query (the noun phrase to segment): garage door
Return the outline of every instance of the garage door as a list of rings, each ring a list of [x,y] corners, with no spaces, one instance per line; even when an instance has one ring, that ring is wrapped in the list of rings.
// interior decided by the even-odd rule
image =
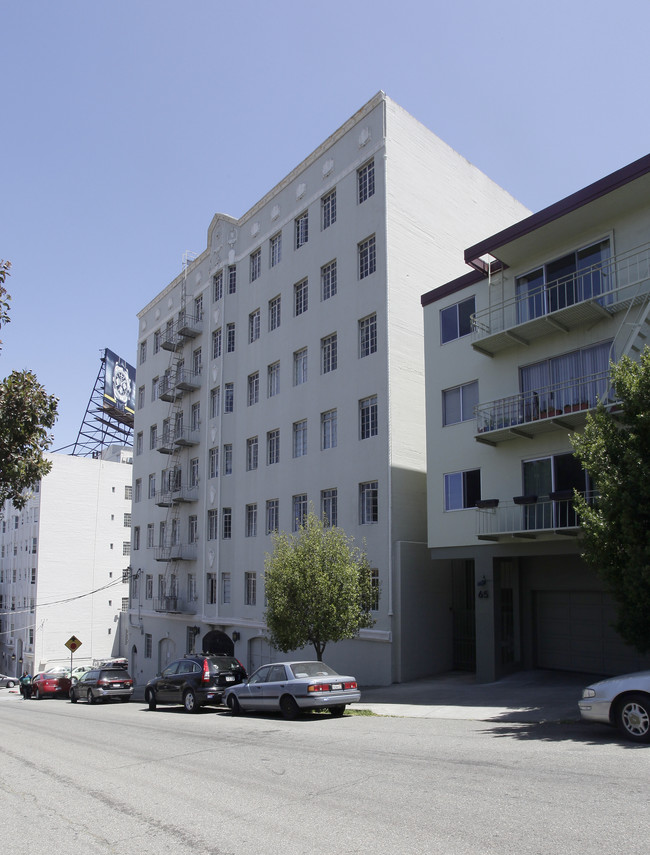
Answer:
[[[624,644],[611,626],[615,616],[615,609],[610,597],[598,592],[537,591],[534,598],[536,647],[536,667],[599,674],[615,674],[650,667],[649,657],[642,657]]]

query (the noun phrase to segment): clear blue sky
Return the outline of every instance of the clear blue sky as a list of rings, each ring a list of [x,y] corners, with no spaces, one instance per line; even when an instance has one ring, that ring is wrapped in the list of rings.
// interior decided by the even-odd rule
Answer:
[[[74,442],[99,368],[100,350],[108,347],[135,364],[138,311],[180,271],[184,250],[202,251],[214,212],[240,216],[380,89],[534,211],[650,152],[650,112],[648,108],[650,5],[646,0],[547,0],[536,4],[527,0],[353,0],[248,2],[237,0],[0,0],[0,257],[11,260],[12,322],[1,331],[0,376],[29,367],[61,402],[53,449]]]

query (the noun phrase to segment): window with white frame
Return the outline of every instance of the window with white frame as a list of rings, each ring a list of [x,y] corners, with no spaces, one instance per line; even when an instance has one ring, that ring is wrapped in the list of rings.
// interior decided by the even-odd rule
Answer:
[[[359,400],[359,435],[361,440],[376,436],[378,432],[377,405],[377,395]]]
[[[294,285],[294,313],[296,317],[306,312],[308,308],[308,280],[305,279]]]
[[[223,269],[214,275],[213,280],[213,301],[216,302],[223,298],[223,294],[223,278],[224,280]]]
[[[131,551],[131,545],[130,541],[124,541],[123,544],[123,555],[130,555]]]
[[[329,373],[333,371],[337,368],[337,334],[333,333],[321,339],[321,370],[323,374]]]
[[[332,409],[321,413],[321,448],[324,450],[337,447],[337,409]]]
[[[153,599],[153,574],[146,574],[145,579],[145,599],[149,600]]]
[[[336,189],[334,189],[321,198],[321,222],[323,231],[336,222],[336,216],[337,212],[336,207]]]
[[[247,405],[251,406],[259,402],[259,373],[257,371],[248,376],[247,388],[248,392],[247,397]]]
[[[249,323],[248,327],[249,331],[249,343],[252,343],[260,338],[260,309],[258,308],[249,314]]]
[[[142,498],[142,479],[139,478],[135,480],[135,489],[134,502],[140,502]]]
[[[209,449],[209,453],[208,458],[209,465],[208,478],[214,478],[218,477],[219,473],[219,448],[220,447],[216,446]]]
[[[308,212],[305,211],[295,219],[295,249],[299,248],[308,242]]]
[[[376,312],[364,318],[359,320],[358,324],[359,342],[359,358],[363,358],[377,352],[377,319]]]
[[[378,523],[378,481],[363,482],[359,486],[359,522],[361,525]]]
[[[210,390],[210,418],[213,419],[218,417],[220,410],[220,387],[216,387]]]
[[[139,364],[143,364],[146,360],[147,352],[147,343],[146,339],[140,343],[139,354]]]
[[[480,487],[480,469],[468,470],[444,474],[444,502],[446,511],[474,508],[481,496]]]
[[[228,507],[222,508],[222,539],[232,539],[232,508]]]
[[[228,444],[224,444],[224,475],[231,475],[233,470],[232,466],[233,456],[233,448],[231,443],[226,443]]]
[[[443,425],[445,426],[471,420],[475,417],[475,407],[478,403],[478,381],[473,381],[450,389],[444,390],[442,394],[443,398]]]
[[[199,457],[190,459],[189,468],[189,487],[192,488],[198,486],[199,480]]]
[[[301,385],[307,381],[308,349],[305,347],[293,353],[294,373],[294,386]]]
[[[246,520],[245,537],[257,537],[257,503],[252,503],[247,505],[246,506]]]
[[[218,540],[218,509],[209,509],[207,513],[207,540]]]
[[[231,604],[231,571],[221,571],[221,600],[222,604]]]
[[[234,383],[225,383],[224,398],[224,413],[232,413],[234,410]]]
[[[149,489],[148,494],[148,498],[152,499],[155,498],[156,488],[156,478],[155,474],[150,474],[148,481]]]
[[[155,534],[155,527],[153,523],[147,524],[147,548],[153,548],[155,544],[154,540]]]
[[[143,450],[143,432],[138,432],[136,436],[136,456],[142,455]]]
[[[151,402],[155,401],[158,397],[159,377],[157,376],[152,379],[151,384]]]
[[[196,321],[199,322],[203,320],[204,309],[203,308],[203,295],[200,295],[195,298],[194,303],[194,316]]]
[[[272,397],[280,393],[280,361],[268,365],[267,370],[267,396]]]
[[[138,388],[138,395],[137,404],[139,410],[144,406],[145,400],[145,386],[143,385]]]
[[[326,527],[337,527],[337,489],[334,488],[321,491],[321,516]]]
[[[256,590],[257,574],[254,572],[246,572],[245,575],[245,600],[244,598],[245,605],[252,606],[256,606]]]
[[[471,320],[472,316],[475,312],[475,297],[473,296],[445,308],[440,311],[441,343],[445,343],[470,334],[472,330],[472,324]]]
[[[227,323],[226,330],[226,350],[229,354],[235,351],[235,322]]]
[[[307,454],[307,419],[293,423],[293,457],[295,458],[303,456]]]
[[[144,659],[151,659],[152,657],[153,644],[152,643],[152,635],[148,633],[145,633],[144,640]]]
[[[232,265],[228,267],[228,293],[232,294],[236,293],[237,277],[236,265]]]
[[[212,359],[220,358],[222,354],[222,328],[220,327],[214,330],[213,330],[211,338],[212,344]]]
[[[253,436],[255,437],[248,438],[246,442],[246,470],[250,471],[258,469],[258,436]]]
[[[269,332],[279,328],[281,320],[281,297],[279,295],[269,300],[268,304],[269,326]]]
[[[375,191],[374,159],[368,162],[358,169],[357,173],[358,183],[358,203],[361,204],[373,195]]]
[[[374,235],[358,244],[358,273],[360,281],[375,272],[376,268],[376,243]]]
[[[337,263],[335,259],[321,268],[321,300],[325,301],[337,294]]]
[[[250,281],[251,283],[257,280],[261,274],[261,250],[259,248],[250,254]]]
[[[133,530],[133,550],[136,551],[140,549],[140,527],[136,526]]]
[[[131,513],[124,513],[123,516],[123,523],[124,527],[130,527],[131,525]]]
[[[200,402],[196,402],[192,404],[190,414],[190,426],[192,431],[198,431],[200,427]]]
[[[272,465],[280,462],[280,432],[278,428],[267,432],[267,465]]]
[[[266,501],[266,534],[269,535],[279,530],[279,500],[277,499],[271,499]]]
[[[292,496],[292,529],[294,532],[299,530],[306,522],[308,509],[307,502],[307,494],[300,494]]]
[[[154,332],[153,343],[153,351],[155,355],[160,351],[161,347],[162,337],[162,331],[159,329]]]
[[[216,573],[206,573],[206,603],[212,605],[217,603],[217,578]]]
[[[128,484],[129,485],[125,485],[125,500],[132,500],[132,485]],[[34,523],[35,522],[39,521],[38,520],[35,515]]]
[[[188,519],[188,543],[192,544],[198,542],[198,517],[195,515],[190,515]]]
[[[282,233],[280,232],[270,238],[270,266],[273,267],[277,265],[281,260],[282,240]]]

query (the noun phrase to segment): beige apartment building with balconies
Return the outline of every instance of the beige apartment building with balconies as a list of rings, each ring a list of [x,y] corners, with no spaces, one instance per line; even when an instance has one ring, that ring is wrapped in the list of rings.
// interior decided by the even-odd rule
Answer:
[[[473,271],[423,295],[426,358],[428,539],[438,584],[445,586],[450,617],[440,632],[453,640],[448,667],[475,669],[480,680],[491,680],[512,669],[534,667],[607,674],[650,666],[650,661],[624,645],[611,627],[616,608],[597,576],[580,558],[580,524],[572,506],[573,489],[589,494],[593,484],[572,453],[570,436],[584,427],[587,414],[601,401],[608,407],[617,406],[609,384],[609,364],[626,354],[634,358],[650,340],[650,156],[645,157],[465,250],[465,259]]]

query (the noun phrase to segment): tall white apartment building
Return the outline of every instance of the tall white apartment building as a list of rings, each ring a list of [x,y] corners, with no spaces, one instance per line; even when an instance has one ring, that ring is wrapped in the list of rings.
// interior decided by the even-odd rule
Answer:
[[[595,498],[590,478],[573,454],[570,436],[584,428],[587,415],[600,403],[615,409],[608,366],[625,355],[635,358],[650,341],[650,156],[646,156],[531,216],[466,248],[463,258],[475,269],[424,295],[428,456],[428,526],[434,577],[447,608],[446,621],[438,626],[442,637],[452,640],[446,667],[475,669],[480,681],[488,681],[517,668],[540,668],[610,674],[650,667],[650,660],[626,646],[611,627],[617,611],[599,576],[581,558],[580,520],[573,509],[573,489]]]
[[[71,659],[66,643],[73,635],[82,642],[73,656],[74,665],[90,664],[93,660],[119,655],[120,619],[126,618],[129,590],[128,571],[131,543],[132,450],[112,445],[100,459],[57,454],[45,455],[53,463],[51,471],[36,485],[24,508],[19,510],[9,501],[3,506],[0,527],[0,670],[11,676],[27,671],[32,674],[55,665],[69,666]]]
[[[276,529],[296,531],[310,507],[365,545],[376,583],[375,625],[355,640],[328,646],[324,658],[368,684],[386,684],[434,672],[442,654],[436,642],[437,585],[426,546],[425,423],[422,315],[419,299],[422,288],[460,273],[461,248],[491,229],[509,224],[527,213],[524,207],[380,92],[239,219],[217,213],[209,227],[206,248],[140,312],[135,431],[131,622],[123,651],[140,683],[177,656],[226,642],[250,670],[271,657],[264,620],[264,561]]]

